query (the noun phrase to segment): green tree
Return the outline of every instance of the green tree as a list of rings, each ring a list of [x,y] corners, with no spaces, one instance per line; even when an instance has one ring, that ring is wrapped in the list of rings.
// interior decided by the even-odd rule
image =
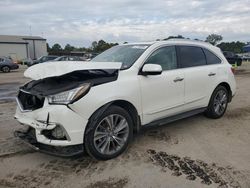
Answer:
[[[170,36],[162,40],[167,40],[175,38],[180,39],[184,39],[186,38],[181,35],[176,35],[178,36]]]
[[[118,45],[118,43],[108,43],[103,40],[99,40],[98,42],[94,41],[92,44],[92,51],[96,53],[100,53],[116,45]]]
[[[75,48],[76,47],[69,45],[71,44],[66,44],[64,48],[65,51],[70,52],[74,50]]]
[[[92,44],[92,49],[95,49],[97,46],[99,44],[95,41],[93,41]]]
[[[53,45],[51,49],[54,53],[55,52],[62,51],[62,46],[61,48],[60,44],[57,43]]]
[[[243,52],[243,48],[246,44],[242,42],[238,41],[236,42],[223,42],[217,45],[222,51],[230,51],[236,53],[241,53]]]
[[[211,34],[206,38],[205,42],[208,42],[212,44],[213,45],[219,44],[217,43],[221,41],[222,41],[223,37],[221,35],[215,34]]]

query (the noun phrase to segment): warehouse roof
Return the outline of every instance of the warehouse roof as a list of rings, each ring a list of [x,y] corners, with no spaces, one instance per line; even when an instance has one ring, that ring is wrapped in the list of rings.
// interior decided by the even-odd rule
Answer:
[[[0,43],[10,43],[21,44],[25,44],[28,42],[26,41],[24,40],[47,40],[43,38],[38,36],[23,36],[7,35],[0,35]]]

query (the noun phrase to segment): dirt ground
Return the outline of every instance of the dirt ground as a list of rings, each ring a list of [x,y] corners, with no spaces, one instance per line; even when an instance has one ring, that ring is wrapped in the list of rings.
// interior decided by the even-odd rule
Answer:
[[[237,83],[237,93],[223,118],[216,120],[208,119],[202,115],[199,115],[175,122],[162,127],[149,130],[140,134],[135,137],[128,150],[118,158],[107,161],[97,161],[93,160],[87,156],[83,156],[71,158],[65,158],[55,157],[32,150],[17,139],[13,137],[13,130],[21,126],[13,118],[16,106],[14,99],[18,86],[27,81],[23,76],[24,67],[21,67],[18,71],[14,71],[8,74],[0,73],[0,187],[54,187],[81,188],[85,187],[104,188],[140,187],[189,188],[210,188],[217,187],[224,188],[228,187],[237,188],[250,188],[250,63],[245,63],[238,70],[236,75]]]

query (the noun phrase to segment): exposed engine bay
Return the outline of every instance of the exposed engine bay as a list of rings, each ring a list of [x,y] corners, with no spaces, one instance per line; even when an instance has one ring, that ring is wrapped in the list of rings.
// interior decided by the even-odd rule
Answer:
[[[62,92],[76,88],[86,83],[90,84],[90,87],[114,81],[118,78],[118,70],[114,69],[103,70],[80,70],[68,73],[60,76],[50,77],[42,79],[37,80],[33,80],[29,82],[20,88],[20,90],[18,94],[17,101],[19,105],[23,111],[31,111],[42,107],[46,96],[57,94]]]

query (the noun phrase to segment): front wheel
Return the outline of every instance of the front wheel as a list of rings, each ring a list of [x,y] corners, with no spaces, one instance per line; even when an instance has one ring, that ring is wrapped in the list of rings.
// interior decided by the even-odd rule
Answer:
[[[10,72],[10,70],[9,66],[3,66],[2,68],[2,72],[6,73]]]
[[[133,122],[130,116],[127,111],[120,107],[116,106],[111,106],[98,117],[98,112],[91,117],[90,122],[87,127],[85,133],[85,137],[84,142],[87,153],[91,156],[99,160],[106,160],[114,158],[122,153],[128,146],[129,142],[133,136]]]
[[[227,108],[229,98],[227,89],[223,86],[218,86],[214,91],[211,97],[209,104],[205,113],[207,117],[215,119],[219,118],[223,116]]]

